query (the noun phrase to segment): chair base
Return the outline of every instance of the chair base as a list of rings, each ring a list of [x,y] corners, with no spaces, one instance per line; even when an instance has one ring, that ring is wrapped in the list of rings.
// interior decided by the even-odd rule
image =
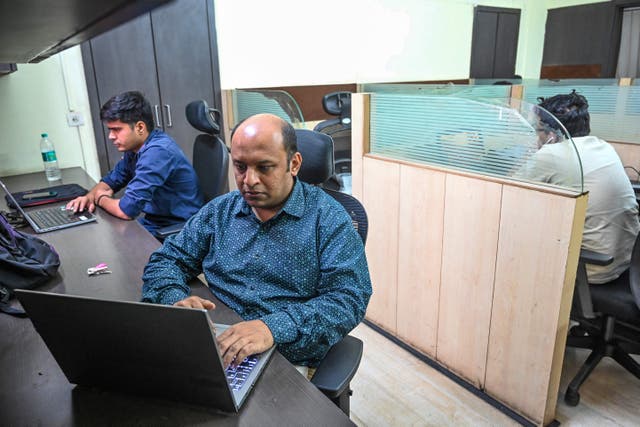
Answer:
[[[594,334],[591,327],[584,328],[584,324],[575,326],[570,333],[567,342],[567,346],[592,349],[587,359],[573,379],[566,390],[564,399],[566,404],[570,406],[577,406],[580,400],[579,388],[589,376],[603,357],[610,357],[640,380],[640,364],[633,359],[629,354],[640,354],[640,346],[635,343],[626,341],[615,332],[616,322],[614,317],[607,316],[602,319],[602,326],[600,334]],[[593,334],[591,335],[581,335],[582,331]]]

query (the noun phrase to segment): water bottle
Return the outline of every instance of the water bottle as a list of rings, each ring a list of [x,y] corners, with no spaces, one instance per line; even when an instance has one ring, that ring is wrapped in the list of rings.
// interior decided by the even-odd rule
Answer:
[[[55,181],[61,179],[61,173],[59,168],[55,151],[53,143],[48,139],[48,133],[41,133],[40,149],[44,165],[45,173],[48,181]]]

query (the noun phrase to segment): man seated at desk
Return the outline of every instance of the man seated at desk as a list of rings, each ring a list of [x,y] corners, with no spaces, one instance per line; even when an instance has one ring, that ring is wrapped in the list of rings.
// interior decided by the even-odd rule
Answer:
[[[130,220],[144,213],[139,221],[148,230],[153,233],[160,228],[185,221],[198,211],[204,203],[195,171],[179,147],[171,137],[162,131],[155,128],[150,104],[140,92],[130,91],[113,97],[105,103],[100,112],[100,116],[109,130],[109,136],[119,152],[124,152],[124,156],[108,174],[84,196],[79,197],[69,202],[67,208],[76,211],[87,209],[92,212],[98,207],[121,219]],[[126,186],[126,191],[121,199],[113,198],[113,194]]]
[[[225,366],[266,350],[275,343],[279,351],[294,365],[315,367],[330,349],[363,319],[372,290],[363,244],[344,208],[321,189],[302,182],[296,178],[303,160],[297,149],[296,134],[291,125],[274,115],[258,114],[240,123],[232,133],[231,157],[238,190],[219,197],[210,202],[188,221],[180,233],[167,239],[162,247],[152,254],[143,274],[142,301],[208,309],[216,308],[212,302],[189,294],[188,281],[203,271],[210,290],[218,299],[238,313],[244,320],[225,331],[218,338]]]
[[[539,98],[539,106],[553,114],[562,124],[572,138],[579,155],[583,170],[584,190],[589,192],[582,244],[582,248],[613,256],[614,262],[607,266],[587,265],[588,283],[599,284],[614,280],[628,269],[634,243],[640,228],[638,217],[638,206],[632,186],[619,157],[613,147],[605,141],[595,136],[590,136],[590,118],[587,99],[574,91],[569,94],[562,94],[547,98]],[[569,140],[558,142],[562,137],[562,132],[557,121],[545,114],[540,114],[539,135],[543,144],[539,150],[517,175],[535,181],[559,185],[569,185],[578,167],[573,148]]]

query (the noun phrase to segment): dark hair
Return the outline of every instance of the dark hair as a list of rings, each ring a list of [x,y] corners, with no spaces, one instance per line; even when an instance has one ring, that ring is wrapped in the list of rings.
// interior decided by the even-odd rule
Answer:
[[[291,124],[283,119],[283,123],[281,129],[283,138],[283,142],[285,150],[287,154],[287,168],[292,158],[298,150],[297,145],[297,138],[295,130]]]
[[[575,89],[569,94],[560,94],[548,98],[538,97],[538,105],[548,111],[558,119],[566,129],[572,137],[578,137],[590,135],[590,116],[588,110],[588,101],[584,96],[576,93]],[[539,118],[553,129],[559,129],[558,124],[549,117],[541,117]]]
[[[147,131],[150,132],[155,128],[150,104],[139,91],[129,91],[114,96],[103,105],[100,111],[100,117],[102,121],[120,121],[132,126],[139,121],[143,121],[147,127]]]

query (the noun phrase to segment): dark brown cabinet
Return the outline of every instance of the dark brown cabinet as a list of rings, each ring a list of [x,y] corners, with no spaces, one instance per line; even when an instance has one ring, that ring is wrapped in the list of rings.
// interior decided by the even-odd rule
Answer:
[[[84,43],[82,49],[84,63],[101,172],[106,173],[122,157],[108,139],[108,133],[98,117],[100,108],[109,98],[118,93],[129,90],[138,90],[143,92],[152,105],[156,125],[172,136],[191,160],[193,143],[198,132],[190,126],[185,117],[185,106],[195,99],[203,99],[216,108],[220,109],[221,103],[213,2],[209,0],[178,0],[154,10]]]

